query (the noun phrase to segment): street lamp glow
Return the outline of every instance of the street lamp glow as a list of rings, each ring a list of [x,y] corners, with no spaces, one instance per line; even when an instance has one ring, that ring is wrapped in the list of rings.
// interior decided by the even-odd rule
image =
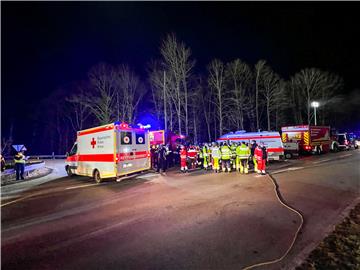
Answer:
[[[317,110],[315,109],[319,107],[319,103],[320,102],[315,101],[311,102],[311,107],[315,108],[314,109],[314,117],[315,127],[317,124],[316,111]]]
[[[319,106],[319,102],[315,101],[314,101],[312,102],[311,103],[311,107],[318,108]]]

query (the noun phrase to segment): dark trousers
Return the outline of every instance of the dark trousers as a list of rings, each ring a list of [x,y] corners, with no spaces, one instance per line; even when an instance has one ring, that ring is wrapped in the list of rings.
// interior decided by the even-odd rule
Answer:
[[[167,161],[163,159],[159,159],[158,162],[157,172],[161,172],[160,171],[161,168],[164,173],[166,170]]]
[[[15,163],[16,179],[17,180],[21,179],[19,178],[24,179],[24,175],[23,177],[24,173],[25,165],[24,163]]]

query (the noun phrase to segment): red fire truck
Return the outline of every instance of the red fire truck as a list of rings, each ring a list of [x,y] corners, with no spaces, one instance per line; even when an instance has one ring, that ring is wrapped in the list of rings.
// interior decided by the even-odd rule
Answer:
[[[185,136],[183,135],[178,135],[170,131],[165,132],[164,130],[159,130],[155,131],[150,131],[149,133],[149,137],[150,145],[169,144],[170,144],[173,149],[175,149],[177,144],[182,143],[184,143]]]
[[[282,140],[284,143],[291,142],[297,142],[299,145],[299,151],[303,153],[317,153],[317,154],[329,152],[331,143],[330,134],[330,126],[319,126],[301,125],[298,126],[292,126],[282,127]]]
[[[95,181],[99,184],[103,178],[115,178],[132,173],[146,170],[150,168],[150,154],[149,135],[147,129],[137,128],[131,128],[128,124],[116,122],[110,124],[80,131],[77,132],[77,139],[75,143],[67,157],[65,168],[69,176],[74,174],[78,175],[94,177]]]

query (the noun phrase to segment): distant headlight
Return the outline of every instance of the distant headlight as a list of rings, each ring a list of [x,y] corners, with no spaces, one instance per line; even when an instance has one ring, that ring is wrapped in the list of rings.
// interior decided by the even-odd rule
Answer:
[[[360,140],[356,140],[355,143],[357,146],[360,146]]]

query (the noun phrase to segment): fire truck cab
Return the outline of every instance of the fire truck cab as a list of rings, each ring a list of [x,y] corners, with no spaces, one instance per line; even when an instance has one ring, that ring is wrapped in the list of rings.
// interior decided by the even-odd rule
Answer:
[[[93,177],[98,184],[105,178],[116,178],[133,173],[150,169],[150,154],[149,133],[146,129],[138,128],[131,128],[128,124],[116,122],[107,125],[91,128],[77,132],[77,139],[67,157],[65,168],[69,176],[74,174]]]

